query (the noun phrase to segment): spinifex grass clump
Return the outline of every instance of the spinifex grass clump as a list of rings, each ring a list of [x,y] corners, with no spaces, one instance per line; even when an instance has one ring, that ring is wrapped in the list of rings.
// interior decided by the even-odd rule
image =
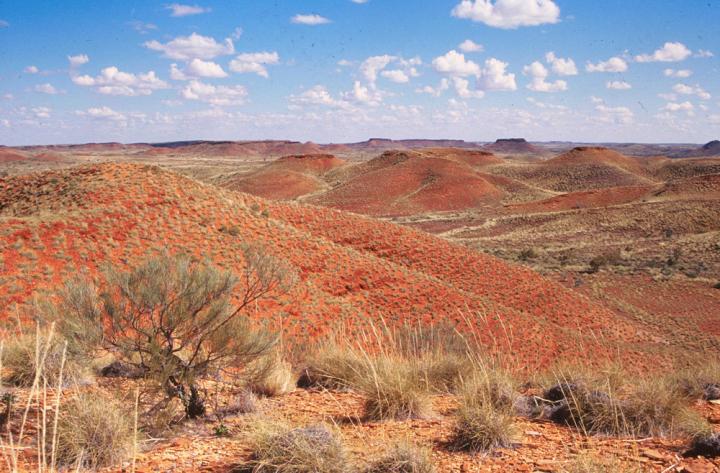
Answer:
[[[259,421],[251,427],[250,438],[253,449],[253,457],[248,467],[254,473],[344,473],[350,470],[345,449],[342,443],[333,431],[323,425],[317,425],[299,428],[291,428],[281,425]]]
[[[60,412],[57,429],[57,449],[56,456],[58,465],[73,468],[80,466],[92,469],[107,466],[118,465],[132,454],[135,440],[132,409],[123,409],[119,402],[98,389],[86,392],[79,392],[65,401]]]
[[[556,383],[545,391],[543,398],[550,403],[546,410],[546,416],[557,422],[573,426],[588,434],[602,434],[618,436],[660,436],[693,435],[697,432],[705,429],[706,423],[700,416],[689,408],[686,397],[681,391],[677,383],[663,376],[638,377],[612,370],[597,369],[593,370],[581,369],[567,369],[557,372]]]
[[[412,445],[408,443],[402,443],[395,446],[389,451],[371,463],[364,471],[364,473],[435,473],[436,469],[433,464],[431,459],[429,450]]]

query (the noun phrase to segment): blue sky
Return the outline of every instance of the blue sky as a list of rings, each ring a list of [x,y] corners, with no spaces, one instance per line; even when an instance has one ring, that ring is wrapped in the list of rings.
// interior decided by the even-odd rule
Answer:
[[[703,142],[720,137],[720,0],[605,0],[601,2],[574,0],[315,0],[159,2],[143,1],[0,1],[0,143],[9,145],[103,141],[135,142],[192,139],[253,139],[282,138],[323,142],[359,141],[372,137],[407,138],[457,138],[483,141],[518,135],[533,140],[668,142]]]

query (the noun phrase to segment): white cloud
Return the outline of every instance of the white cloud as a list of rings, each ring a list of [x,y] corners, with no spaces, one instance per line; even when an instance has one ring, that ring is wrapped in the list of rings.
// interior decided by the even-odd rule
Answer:
[[[370,0],[350,0],[354,3],[359,4],[364,4],[368,2]]]
[[[629,108],[621,106],[617,107],[611,107],[601,103],[596,105],[595,110],[600,113],[597,118],[601,122],[617,124],[630,124],[633,120],[634,114]]]
[[[693,72],[690,70],[686,69],[676,70],[670,68],[666,68],[663,72],[665,76],[670,77],[683,78],[687,78],[691,76]]]
[[[691,86],[681,83],[677,83],[679,84],[674,85],[672,90],[677,94],[688,95],[694,95],[698,96],[701,100],[707,100],[711,99],[711,95],[706,91],[697,85]]]
[[[171,64],[170,75],[171,79],[176,80],[189,80],[193,78],[203,77],[208,78],[224,78],[228,76],[227,74],[220,65],[211,61],[204,61],[197,58],[188,63],[184,70],[180,70],[176,64]]]
[[[247,91],[242,85],[228,86],[217,86],[196,80],[191,80],[186,87],[181,90],[181,96],[186,99],[191,100],[196,100],[219,106],[232,105],[240,105],[244,103],[247,95]]]
[[[243,33],[243,29],[240,27],[236,27],[231,35],[231,38],[235,40],[239,40],[241,37]]]
[[[495,0],[463,0],[454,7],[451,13],[455,17],[484,23],[489,26],[506,29],[512,29],[522,26],[532,26],[550,23],[555,23],[559,22],[560,8],[551,0]]]
[[[72,81],[77,85],[89,87],[95,87],[99,93],[109,95],[120,95],[129,96],[150,95],[154,90],[165,89],[169,87],[167,83],[157,77],[154,71],[149,71],[145,73],[134,74],[120,71],[117,67],[113,66],[102,69],[100,75],[93,77],[87,75],[73,76]]]
[[[209,8],[201,7],[197,5],[188,5],[173,3],[165,7],[166,9],[171,11],[171,17],[181,17],[200,14],[206,13],[212,10]]]
[[[632,88],[631,84],[627,82],[623,81],[608,81],[606,84],[606,88],[616,90],[628,90]]]
[[[148,41],[144,43],[145,47],[152,50],[162,52],[164,56],[171,59],[189,61],[195,58],[207,60],[222,55],[232,54],[235,52],[233,43],[231,38],[226,38],[223,43],[218,42],[213,38],[200,35],[193,32],[190,36],[182,37],[177,37],[166,43],[161,43],[156,40]]]
[[[50,108],[46,107],[35,107],[31,109],[31,110],[33,114],[36,118],[49,118],[52,111]]]
[[[665,105],[662,109],[663,110],[671,112],[676,112],[680,111],[691,112],[694,110],[693,104],[688,101],[679,103],[675,102],[670,102]]]
[[[231,61],[229,65],[230,70],[239,73],[255,73],[262,77],[269,77],[266,67],[268,65],[274,65],[279,63],[279,56],[277,52],[258,52],[254,53],[245,53],[241,54]]]
[[[69,56],[67,57],[71,67],[76,67],[85,64],[89,62],[89,58],[87,55],[83,54],[78,54],[80,55]]]
[[[342,95],[344,99],[372,106],[378,106],[382,101],[382,93],[369,87],[364,86],[358,81],[354,81],[353,90]],[[343,107],[347,105],[342,100],[333,105]]]
[[[527,86],[528,89],[538,92],[554,92],[567,90],[567,83],[563,80],[557,80],[553,82],[547,82],[546,80],[549,74],[548,69],[542,64],[538,60],[523,68],[523,74],[531,77],[531,81]]]
[[[157,30],[157,25],[137,20],[134,20],[127,23],[130,26],[136,31],[141,34],[146,34],[153,30]]]
[[[317,85],[296,96],[291,96],[290,100],[292,103],[304,105],[319,105],[343,108],[348,106],[347,102],[333,98],[332,96],[325,86],[321,85]],[[358,93],[362,94],[362,90],[356,87]],[[355,85],[359,85],[357,81]]]
[[[602,61],[596,64],[587,63],[585,68],[587,72],[625,72],[628,68],[627,62],[623,59],[616,56],[617,57],[612,57],[605,61]]]
[[[50,95],[55,95],[60,93],[60,91],[53,86],[54,85],[47,83],[43,83],[45,84],[36,85],[34,89],[38,92]]]
[[[432,95],[437,97],[441,95],[443,91],[448,90],[449,86],[449,82],[447,78],[442,78],[440,82],[437,87],[433,87],[429,85],[419,88],[415,90],[416,93],[420,93]]]
[[[327,24],[331,22],[331,20],[325,17],[315,14],[297,14],[291,18],[291,23],[298,24],[309,25],[313,26],[318,25]]]
[[[545,58],[547,63],[551,65],[551,68],[554,73],[563,76],[570,76],[578,74],[577,68],[575,62],[570,58],[560,58],[556,56],[554,52],[550,52],[546,53]]]
[[[477,76],[481,74],[481,69],[479,65],[470,60],[466,60],[464,54],[451,50],[444,55],[435,58],[431,63],[436,71],[459,77],[472,76]]]
[[[462,51],[466,53],[478,52],[482,52],[485,48],[480,44],[476,43],[469,39],[467,39],[458,45],[458,48]]]
[[[36,66],[32,65],[25,67],[23,71],[24,72],[28,74],[36,74],[40,71],[39,70]]]
[[[695,53],[694,57],[699,58],[707,58],[714,57],[714,53],[708,50],[700,49]]]
[[[380,55],[378,56],[371,56],[364,60],[360,67],[360,71],[369,84],[374,87],[378,73],[390,64],[397,57],[389,55]]]
[[[663,46],[651,54],[643,54],[634,57],[637,62],[676,62],[681,61],[689,57],[692,53],[685,45],[679,42],[666,42]]]
[[[559,110],[566,111],[570,109],[567,106],[552,104],[539,101],[533,97],[527,97],[526,100],[534,105],[539,108],[546,109]]]
[[[494,90],[503,91],[516,90],[515,74],[505,72],[508,64],[495,58],[490,58],[485,61],[478,82],[478,88],[482,90]]]
[[[125,121],[127,117],[123,114],[112,109],[106,106],[101,107],[95,107],[89,108],[84,111],[77,111],[76,114],[82,116],[86,116],[94,118],[115,121]]]
[[[468,80],[460,77],[452,77],[453,84],[457,93],[459,97],[464,98],[484,98],[485,92],[481,90],[474,89],[470,89],[470,84]]]
[[[391,81],[397,83],[405,83],[409,82],[410,78],[404,71],[397,69],[395,70],[385,70],[380,73],[381,76],[386,78]]]
[[[658,96],[659,97],[667,101],[673,101],[677,100],[677,95],[672,93],[659,93]]]

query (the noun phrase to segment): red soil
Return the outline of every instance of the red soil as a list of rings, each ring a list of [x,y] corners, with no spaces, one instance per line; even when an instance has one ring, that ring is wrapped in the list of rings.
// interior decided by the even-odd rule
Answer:
[[[224,187],[266,198],[285,200],[290,200],[319,191],[324,188],[324,183],[318,178],[329,171],[345,164],[345,161],[330,155],[316,154],[314,155],[303,155],[287,156],[274,161],[257,172],[250,175],[230,180]]]
[[[312,199],[315,203],[343,210],[347,210],[369,215],[403,215],[433,211],[457,210],[475,207],[499,200],[504,193],[466,164],[451,159],[432,157],[420,152],[406,151],[394,151],[385,153],[379,157],[352,169],[347,180],[340,185],[325,193]],[[462,159],[474,159],[469,155],[460,155]],[[485,160],[486,155],[480,155]]]
[[[648,194],[652,188],[647,186],[632,186],[628,187],[619,187],[577,192],[571,192],[540,201],[511,205],[506,208],[513,213],[529,213],[559,211],[586,208],[602,207],[627,203],[632,202]]]
[[[472,328],[483,342],[512,356],[522,368],[544,366],[557,359],[586,355],[595,361],[613,354],[612,344],[631,344],[622,356],[649,364],[656,362],[651,354],[633,351],[635,346],[647,346],[651,340],[630,323],[569,290],[530,271],[414,230],[337,211],[291,203],[272,202],[206,185],[154,167],[123,164],[102,164],[0,180],[0,317],[7,318],[15,315],[15,303],[25,303],[62,283],[82,268],[97,276],[101,263],[131,265],[158,251],[189,252],[239,273],[244,266],[241,244],[256,242],[297,269],[301,281],[288,297],[259,304],[250,315],[282,324],[290,339],[314,337],[335,329],[340,323],[357,330],[382,317],[388,324],[447,321]]]
[[[22,161],[28,159],[24,155],[12,149],[6,148],[2,148],[0,151],[0,163],[5,163],[17,161]]]
[[[574,149],[544,162],[545,165],[550,166],[587,165],[596,165],[600,164],[604,165],[617,167],[632,173],[644,174],[644,171],[640,164],[639,160],[621,154],[613,150],[602,147],[576,147]]]
[[[716,198],[720,197],[720,174],[709,174],[707,175],[701,175],[688,178],[675,180],[668,183],[654,194],[659,197],[677,197],[699,195],[699,196]]]
[[[472,167],[481,167],[504,163],[504,161],[500,158],[489,152],[485,151],[456,148],[428,148],[421,151],[424,155],[432,157],[444,158],[466,164]]]

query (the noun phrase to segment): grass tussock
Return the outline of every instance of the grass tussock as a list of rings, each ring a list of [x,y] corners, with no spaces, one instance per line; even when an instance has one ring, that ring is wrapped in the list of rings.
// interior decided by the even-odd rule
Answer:
[[[707,400],[715,400],[720,399],[720,360],[713,359],[709,360],[705,359],[691,363],[689,366],[678,367],[674,369],[673,373],[670,377],[671,381],[677,383],[678,387],[689,399],[694,400],[700,399]]]
[[[453,448],[460,450],[485,453],[490,452],[498,448],[508,448],[513,445],[517,437],[517,433],[512,414],[506,410],[498,409],[490,404],[465,403],[464,399],[457,413],[457,422],[454,428],[451,444]]]
[[[283,425],[260,422],[256,422],[252,427],[250,434],[250,439],[253,446],[253,457],[246,470],[256,473],[343,473],[350,470],[345,449],[342,443],[333,431],[322,425],[318,425],[299,428],[289,428]]]
[[[13,385],[21,387],[28,387],[32,385],[38,372],[38,360],[42,360],[43,353],[47,350],[41,369],[42,378],[51,386],[57,386],[62,367],[62,378],[65,383],[71,382],[80,383],[92,377],[89,370],[72,358],[63,355],[65,348],[65,343],[57,334],[53,335],[45,332],[21,334],[6,341],[3,352],[3,364],[7,373],[5,381]]]
[[[566,371],[559,374],[554,385],[545,391],[544,398],[551,403],[546,409],[546,416],[555,421],[573,426],[588,434],[600,434],[631,437],[692,435],[707,428],[706,422],[688,406],[687,399],[676,382],[666,377],[659,376],[640,378],[627,374],[614,376],[618,372],[599,369],[589,373],[585,370],[573,373]]]
[[[364,471],[364,473],[434,473],[437,471],[432,462],[429,450],[407,443],[402,443],[397,445],[391,450],[370,464]]]
[[[267,397],[274,397],[292,392],[296,387],[296,377],[290,364],[286,361],[277,356],[272,355],[260,360],[257,364],[256,368],[251,370],[254,373],[248,378],[247,388],[252,392],[259,395]]]
[[[574,458],[571,462],[562,468],[561,473],[600,473],[613,472],[636,473],[642,473],[643,471],[639,466],[633,465],[625,464],[614,457],[600,457],[596,454],[582,453]]]
[[[78,466],[91,469],[120,464],[132,454],[135,442],[132,409],[123,409],[118,401],[98,389],[86,392],[80,392],[63,402],[58,420],[57,439],[57,465],[74,468]]]

